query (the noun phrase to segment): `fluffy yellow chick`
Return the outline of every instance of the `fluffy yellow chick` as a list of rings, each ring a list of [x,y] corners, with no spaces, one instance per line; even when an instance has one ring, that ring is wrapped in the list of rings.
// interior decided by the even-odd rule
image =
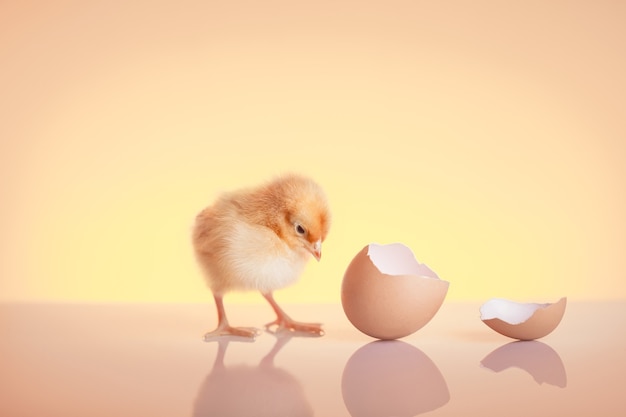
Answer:
[[[218,315],[218,325],[215,330],[206,334],[205,339],[227,335],[254,338],[258,333],[256,328],[230,326],[225,313],[223,302],[223,295],[232,290],[258,290],[270,304],[277,315],[277,319],[265,327],[276,325],[278,330],[288,330],[319,335],[323,334],[320,324],[295,322],[279,307],[272,295],[273,291],[290,285],[298,279],[311,255],[319,261],[321,257],[321,245],[329,231],[330,213],[326,196],[320,186],[311,179],[297,175],[285,175],[259,187],[222,194],[216,202],[198,214],[193,231],[193,244],[197,260],[202,268],[208,285],[213,293]]]

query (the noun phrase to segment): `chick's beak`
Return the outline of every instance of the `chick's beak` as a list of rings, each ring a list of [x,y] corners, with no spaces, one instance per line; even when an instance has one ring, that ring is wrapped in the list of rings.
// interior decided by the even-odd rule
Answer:
[[[321,260],[321,241],[319,240],[307,247],[309,251],[315,258],[318,262]]]

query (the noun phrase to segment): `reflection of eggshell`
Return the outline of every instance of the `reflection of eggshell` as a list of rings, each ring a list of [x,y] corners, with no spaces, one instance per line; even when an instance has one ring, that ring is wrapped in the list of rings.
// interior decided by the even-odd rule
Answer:
[[[563,388],[567,386],[567,377],[565,367],[560,357],[556,351],[549,346],[541,342],[532,340],[534,341],[514,341],[501,346],[486,356],[481,362],[481,366],[496,372],[500,372],[511,367],[515,367],[523,370],[532,376],[535,381],[539,384],[545,383]]]
[[[381,339],[396,339],[412,334],[430,321],[442,304],[447,292],[449,283],[438,278],[436,274],[425,265],[418,262],[409,248],[400,243],[386,245],[371,244],[365,247],[357,254],[348,267],[344,275],[341,292],[342,305],[347,317],[354,326],[367,335]]]
[[[567,299],[565,297],[554,303],[539,304],[537,303],[519,303],[502,299],[492,299],[483,304],[480,309],[481,319],[484,323],[497,332],[501,334],[515,339],[524,340],[531,340],[543,337],[552,332],[559,324],[564,314]]]
[[[345,366],[342,377],[342,395],[346,407],[352,417],[403,416],[414,416],[440,408],[449,402],[450,396],[445,379],[433,361],[419,349],[405,342],[395,341],[374,341],[358,349],[350,358]]]

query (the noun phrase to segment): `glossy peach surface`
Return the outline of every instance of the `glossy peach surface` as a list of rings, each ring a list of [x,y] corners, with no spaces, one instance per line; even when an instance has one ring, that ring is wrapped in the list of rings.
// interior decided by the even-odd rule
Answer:
[[[562,322],[554,332],[538,341],[515,342],[488,329],[478,318],[479,303],[445,303],[430,323],[415,334],[397,341],[375,341],[352,327],[338,305],[288,305],[284,306],[295,319],[325,322],[326,335],[320,338],[280,337],[264,332],[253,342],[202,342],[202,334],[215,323],[211,304],[167,305],[76,305],[0,304],[0,382],[1,386],[0,415],[5,416],[292,416],[412,416],[423,414],[434,416],[528,416],[533,415],[586,416],[591,415],[626,416],[623,388],[626,384],[626,302],[586,303],[571,300]],[[274,317],[266,305],[229,305],[231,320],[235,325],[260,326]]]

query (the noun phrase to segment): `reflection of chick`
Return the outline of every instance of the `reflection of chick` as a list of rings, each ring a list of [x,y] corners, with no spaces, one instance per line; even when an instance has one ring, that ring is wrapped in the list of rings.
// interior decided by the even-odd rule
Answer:
[[[294,416],[305,417],[314,415],[313,411],[300,384],[291,374],[286,371],[275,367],[273,363],[274,357],[289,339],[288,337],[278,338],[272,350],[265,356],[257,367],[243,365],[228,367],[224,367],[224,358],[229,338],[220,338],[218,352],[212,370],[205,379],[200,389],[194,405],[193,417],[216,416],[222,417],[263,416],[279,417],[284,416]]]
[[[205,337],[228,335],[252,337],[256,335],[256,329],[231,327],[226,317],[223,304],[223,295],[230,290],[259,290],[277,313],[277,320],[269,325],[275,324],[281,329],[322,334],[320,325],[295,322],[284,313],[273,299],[272,291],[286,286],[297,280],[311,254],[319,261],[321,257],[321,244],[329,231],[330,215],[325,194],[316,183],[305,177],[292,175],[282,177],[260,187],[226,194],[204,210],[197,216],[193,234],[193,242],[197,258],[205,273],[207,282],[213,293],[218,313],[218,328]]]

